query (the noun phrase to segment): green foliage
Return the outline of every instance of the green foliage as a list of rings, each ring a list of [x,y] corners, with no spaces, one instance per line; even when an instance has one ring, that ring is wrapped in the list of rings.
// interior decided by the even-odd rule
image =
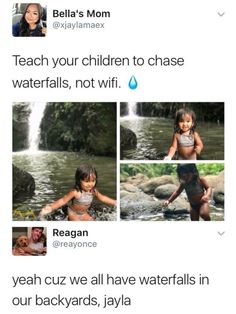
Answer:
[[[165,164],[144,164],[140,163],[138,164],[121,164],[120,167],[120,171],[121,177],[125,179],[126,178],[130,176],[134,176],[140,173],[144,174],[151,178],[152,177],[158,177],[164,175],[172,175],[176,177],[176,170],[177,164],[171,164],[173,163]],[[203,163],[205,164],[198,164],[197,167],[199,171],[199,174],[203,176],[208,175],[216,175],[220,173],[220,172],[224,170],[224,164],[213,163],[207,164]]]
[[[162,175],[171,174],[175,174],[176,170],[176,164],[143,164],[139,163],[141,164],[121,164],[120,169],[120,170],[122,177],[126,177],[133,176],[139,173],[145,174],[149,177],[157,177]]]
[[[40,148],[48,150],[79,151],[84,150],[89,153],[100,155],[114,156],[116,151],[116,103],[49,103],[46,108],[43,119],[41,123],[41,139]]]
[[[224,170],[224,164],[220,163],[211,163],[205,164],[206,163],[202,164],[198,164],[197,167],[200,175],[216,175],[220,173],[220,172]]]

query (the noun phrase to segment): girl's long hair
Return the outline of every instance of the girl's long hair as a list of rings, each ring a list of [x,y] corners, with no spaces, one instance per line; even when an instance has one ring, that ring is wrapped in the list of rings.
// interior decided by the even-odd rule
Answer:
[[[27,4],[22,17],[20,21],[20,28],[19,35],[23,37],[26,37],[30,35],[30,32],[29,25],[26,21],[25,16],[29,6],[32,5],[38,6],[37,7],[39,15],[39,18],[37,22],[35,23],[38,25],[40,21],[42,14],[42,8],[40,4],[38,3],[30,3],[28,4]]]
[[[178,178],[179,180],[181,179],[181,175],[185,173],[192,173],[193,175],[193,181],[195,181],[199,180],[199,174],[198,170],[196,166],[196,164],[192,164],[188,163],[186,164],[178,164],[176,171],[177,171]]]
[[[196,126],[196,116],[195,112],[187,108],[183,108],[181,109],[180,109],[176,112],[174,124],[174,133],[181,133],[181,129],[179,127],[179,123],[182,117],[187,114],[190,116],[191,116],[193,123],[191,130],[192,133],[194,133]]]

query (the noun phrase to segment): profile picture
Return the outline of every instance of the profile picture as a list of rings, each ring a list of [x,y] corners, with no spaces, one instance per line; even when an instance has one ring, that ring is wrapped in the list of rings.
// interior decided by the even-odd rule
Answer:
[[[126,103],[121,103],[120,136],[120,143],[121,159],[126,160],[163,160],[167,161],[176,160],[224,160],[224,102],[187,102],[183,103],[177,102],[172,103],[156,102],[128,102]]]
[[[45,37],[47,30],[47,11],[46,7],[39,3],[14,3],[12,10],[12,35],[15,37]]]
[[[37,227],[13,227],[12,234],[12,254],[15,256],[41,256],[46,255],[47,251],[47,235],[46,228],[39,226],[35,226]]]
[[[49,102],[13,103],[13,220],[22,221],[33,221],[37,220],[44,221],[61,221],[65,220],[74,221],[106,221],[117,220],[116,205],[116,103],[99,103]]]
[[[155,221],[224,221],[224,163],[186,163],[138,163],[120,164],[120,175],[121,180],[120,187],[120,212],[122,220]]]

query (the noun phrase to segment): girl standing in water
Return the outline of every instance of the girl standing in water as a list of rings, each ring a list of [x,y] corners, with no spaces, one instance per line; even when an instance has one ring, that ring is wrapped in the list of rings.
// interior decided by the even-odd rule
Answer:
[[[182,108],[176,112],[175,120],[174,125],[174,133],[171,146],[169,149],[168,154],[163,160],[171,160],[177,150],[178,154],[178,160],[196,160],[198,154],[199,156],[203,148],[203,144],[200,135],[195,131],[196,125],[196,116],[193,110]]]
[[[199,173],[195,164],[178,164],[177,169],[177,174],[180,182],[180,186],[178,188],[169,198],[169,199],[164,202],[164,206],[168,206],[172,202],[180,195],[183,190],[185,190],[191,207],[190,210],[190,217],[192,221],[198,221],[200,217],[204,220],[207,221],[211,220],[209,214],[209,206],[208,202],[210,198],[212,193],[212,189],[207,182],[203,177],[199,177]]]

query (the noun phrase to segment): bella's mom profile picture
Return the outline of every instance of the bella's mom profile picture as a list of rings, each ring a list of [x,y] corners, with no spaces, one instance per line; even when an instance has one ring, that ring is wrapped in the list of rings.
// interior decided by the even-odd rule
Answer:
[[[47,28],[46,16],[47,16],[46,6],[42,6],[41,4],[37,3],[14,3],[12,10],[12,35],[15,37],[42,37],[46,36]]]

